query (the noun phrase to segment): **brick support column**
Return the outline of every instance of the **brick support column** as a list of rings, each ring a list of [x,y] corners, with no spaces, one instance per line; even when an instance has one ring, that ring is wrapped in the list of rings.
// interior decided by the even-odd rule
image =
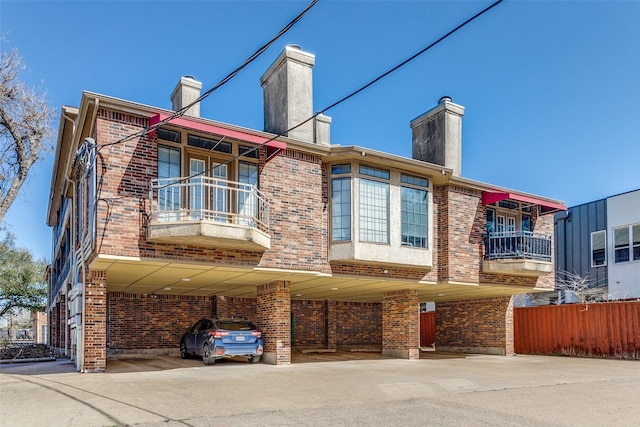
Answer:
[[[436,304],[436,349],[442,351],[505,355],[514,355],[513,297],[499,297],[486,299],[442,302]]]
[[[419,359],[419,304],[416,290],[402,290],[400,291],[388,292],[384,294],[382,306],[382,355],[390,357],[403,358],[412,360]]]
[[[106,315],[107,311],[106,272],[99,270],[91,270],[87,276],[85,285],[84,298],[84,323],[83,327],[84,345],[83,349],[84,361],[83,367],[85,372],[104,372],[106,368]]]
[[[224,317],[229,317],[229,306],[227,298],[224,296],[218,296],[216,297],[215,306],[215,316],[223,318]]]
[[[279,365],[287,365],[291,363],[291,315],[290,282],[286,281],[278,281],[257,286],[257,296],[256,300],[257,316],[257,326],[263,331],[264,351],[262,359],[265,363]]]
[[[337,349],[337,301],[329,300],[325,300],[325,329],[326,337],[324,345],[328,349]]]

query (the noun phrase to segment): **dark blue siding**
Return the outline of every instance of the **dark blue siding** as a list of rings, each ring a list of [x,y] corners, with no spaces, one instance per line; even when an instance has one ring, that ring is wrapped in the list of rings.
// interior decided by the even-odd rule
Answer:
[[[566,212],[556,213],[554,217],[555,264],[556,272],[560,274],[566,272],[589,278],[591,282],[600,287],[606,286],[607,274],[607,266],[591,267],[591,249],[590,241],[592,232],[606,230],[606,199],[603,199],[569,208]]]

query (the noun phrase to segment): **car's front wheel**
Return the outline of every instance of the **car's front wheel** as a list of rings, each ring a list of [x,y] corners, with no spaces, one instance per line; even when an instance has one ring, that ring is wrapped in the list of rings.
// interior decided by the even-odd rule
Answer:
[[[212,356],[210,347],[208,343],[205,343],[202,350],[202,359],[204,364],[207,365],[212,365],[215,363],[215,359]]]
[[[187,352],[186,343],[183,341],[181,341],[180,346],[180,355],[182,359],[185,359],[189,358],[189,353]]]

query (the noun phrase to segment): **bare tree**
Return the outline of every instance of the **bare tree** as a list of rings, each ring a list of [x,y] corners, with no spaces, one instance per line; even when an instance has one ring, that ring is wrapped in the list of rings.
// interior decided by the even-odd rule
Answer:
[[[21,73],[26,69],[17,49],[7,51],[3,50],[0,54],[0,209],[0,225],[9,208],[15,200],[21,187],[24,183],[31,167],[46,151],[51,149],[53,143],[48,139],[53,133],[52,123],[54,116],[54,110],[46,104],[44,92],[39,88],[30,88],[27,84],[20,80]],[[0,44],[4,41],[0,35]]]
[[[557,272],[556,279],[556,289],[562,291],[571,293],[577,300],[576,302],[583,304],[600,301],[606,299],[606,294],[596,281],[594,281],[587,275],[583,276],[565,271]]]

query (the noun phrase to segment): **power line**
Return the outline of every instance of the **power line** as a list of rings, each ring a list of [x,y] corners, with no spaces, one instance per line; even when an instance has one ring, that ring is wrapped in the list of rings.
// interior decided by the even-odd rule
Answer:
[[[176,118],[183,116],[189,108],[205,99],[214,92],[229,81],[264,52],[283,35],[287,32],[298,22],[302,19],[311,8],[317,4],[319,0],[312,0],[310,4],[283,28],[271,39],[252,54],[238,67],[230,73],[214,86],[205,92],[195,100],[189,104],[176,111],[166,118],[151,126],[141,131],[129,135],[113,142],[101,145],[98,149],[123,143],[136,138],[144,136],[155,130],[165,124]]]
[[[391,68],[359,88],[314,114],[305,120],[290,128],[283,132],[276,135],[265,141],[260,143],[251,149],[243,152],[243,156],[259,149],[259,147],[267,144],[283,136],[314,119],[319,115],[324,113],[344,102],[368,88],[390,74],[417,58],[449,37],[470,23],[478,18],[504,1],[505,0],[498,0],[455,27],[451,30],[430,44],[397,65]],[[224,162],[216,165],[208,169],[177,181],[178,182],[183,182],[191,178],[197,177],[212,171],[217,167],[231,163],[241,156],[237,155]]]

